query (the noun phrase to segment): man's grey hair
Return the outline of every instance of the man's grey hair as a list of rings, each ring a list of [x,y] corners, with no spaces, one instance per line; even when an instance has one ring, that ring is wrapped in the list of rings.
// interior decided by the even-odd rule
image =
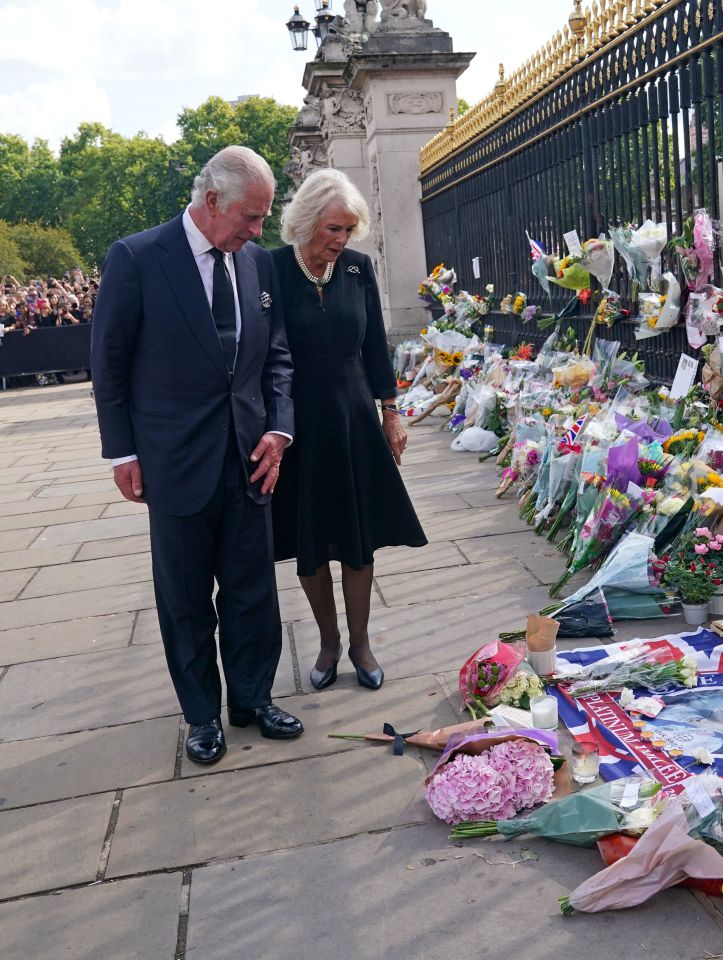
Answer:
[[[192,207],[203,207],[207,191],[217,191],[220,210],[224,213],[231,204],[239,202],[244,196],[249,187],[259,185],[275,187],[276,183],[273,172],[265,159],[248,147],[232,145],[224,148],[213,156],[194,179],[191,201]]]
[[[358,189],[342,171],[326,167],[310,175],[299,188],[290,204],[282,212],[282,239],[288,243],[307,244],[315,233],[321,214],[330,203],[336,202],[346,211],[357,218],[357,224],[351,236],[353,240],[362,240],[368,235],[370,219],[367,203]]]

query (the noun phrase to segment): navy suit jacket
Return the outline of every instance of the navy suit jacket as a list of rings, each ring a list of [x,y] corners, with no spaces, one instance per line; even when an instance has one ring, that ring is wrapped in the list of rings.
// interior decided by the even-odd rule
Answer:
[[[115,458],[137,453],[143,474],[144,498],[150,507],[177,516],[197,512],[209,501],[219,481],[231,428],[235,431],[246,480],[253,470],[249,457],[262,435],[270,429],[294,435],[291,393],[292,367],[285,333],[277,275],[269,252],[249,241],[234,258],[242,321],[235,371],[230,377],[203,284],[179,216],[170,222],[113,243],[105,262],[93,318],[91,354],[92,377],[104,458]],[[268,500],[257,484],[247,484],[248,495],[260,504]]]

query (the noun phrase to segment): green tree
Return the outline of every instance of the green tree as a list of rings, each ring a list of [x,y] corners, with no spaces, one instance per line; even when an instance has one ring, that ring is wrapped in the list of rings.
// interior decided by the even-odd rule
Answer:
[[[145,229],[168,218],[170,214],[169,181],[169,147],[160,139],[153,139],[142,133],[126,138],[98,124],[81,124],[75,136],[62,141],[60,159],[64,188],[63,219],[83,256],[91,263],[101,263],[109,246],[116,239]]]
[[[30,149],[28,161],[24,174],[17,186],[16,204],[18,218],[40,223],[47,226],[57,225],[59,221],[62,195],[62,177],[59,163],[46,141],[37,138]]]
[[[19,280],[24,279],[29,266],[22,258],[19,247],[12,234],[12,225],[0,219],[0,276],[11,275]]]
[[[28,172],[30,165],[30,148],[22,137],[11,134],[0,134],[0,218],[13,222],[19,219],[22,215],[21,201],[22,195],[22,184]]]
[[[462,98],[458,98],[457,107],[457,113],[460,117],[470,109],[470,105],[469,102]]]
[[[14,242],[25,265],[24,274],[26,279],[44,276],[59,276],[77,266],[84,266],[81,255],[68,231],[63,228],[45,227],[36,223],[22,222],[9,227],[9,236]]]

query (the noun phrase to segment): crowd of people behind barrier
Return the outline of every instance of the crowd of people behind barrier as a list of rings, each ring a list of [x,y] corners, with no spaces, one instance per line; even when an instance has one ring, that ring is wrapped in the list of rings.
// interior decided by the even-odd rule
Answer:
[[[60,279],[49,277],[44,280],[33,280],[23,284],[10,274],[0,278],[0,323],[3,335],[14,332],[29,335],[36,329],[72,325],[91,322],[98,285],[98,278],[88,277],[78,268],[67,273]]]

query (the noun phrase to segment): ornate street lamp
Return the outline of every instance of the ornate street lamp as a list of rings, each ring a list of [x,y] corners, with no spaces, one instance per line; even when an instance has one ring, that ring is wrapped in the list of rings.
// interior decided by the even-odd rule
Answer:
[[[315,18],[316,25],[312,30],[317,42],[317,46],[321,45],[328,35],[330,24],[334,21],[335,16],[330,10],[331,4],[330,0],[315,0],[316,8],[318,12]]]
[[[295,51],[306,51],[310,24],[299,12],[299,7],[295,5],[293,14],[286,25],[290,35],[292,46]]]

